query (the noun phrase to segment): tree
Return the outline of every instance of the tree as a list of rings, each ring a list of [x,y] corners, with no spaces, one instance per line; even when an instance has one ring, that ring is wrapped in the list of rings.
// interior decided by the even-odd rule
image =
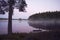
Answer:
[[[5,12],[9,12],[8,21],[8,34],[11,34],[12,32],[12,21],[13,9],[15,8],[19,9],[20,12],[24,12],[25,10],[25,8],[27,5],[25,1],[26,0],[0,0],[0,10],[3,10],[1,11],[0,12],[4,11],[3,12],[7,11]],[[2,14],[3,14],[3,13],[2,12]]]

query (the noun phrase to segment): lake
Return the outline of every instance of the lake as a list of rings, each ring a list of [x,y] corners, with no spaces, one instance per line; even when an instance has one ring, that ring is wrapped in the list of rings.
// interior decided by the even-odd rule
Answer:
[[[54,20],[56,19],[53,19],[49,20],[43,20],[35,21],[23,20],[12,20],[12,32],[15,33],[29,33],[34,31],[35,30],[39,30],[40,29],[42,31],[54,30],[58,30],[59,32],[60,28],[60,19]],[[8,20],[0,20],[0,34],[8,34]]]
[[[34,30],[35,30],[37,29],[33,27],[28,24],[28,20],[12,20],[12,32],[15,33],[28,33]],[[0,20],[0,34],[7,34],[8,32],[8,20]]]

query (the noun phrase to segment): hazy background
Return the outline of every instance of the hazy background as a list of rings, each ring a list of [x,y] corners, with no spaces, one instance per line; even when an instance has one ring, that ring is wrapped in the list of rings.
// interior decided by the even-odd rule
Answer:
[[[19,10],[18,9],[14,9],[14,13],[13,18],[17,18],[18,20],[18,18],[27,19],[30,15],[40,12],[53,11],[60,11],[60,0],[26,0],[27,5],[28,3],[26,10],[28,12],[19,12]],[[8,18],[8,13],[4,14],[6,15],[2,15],[1,13],[0,18]]]

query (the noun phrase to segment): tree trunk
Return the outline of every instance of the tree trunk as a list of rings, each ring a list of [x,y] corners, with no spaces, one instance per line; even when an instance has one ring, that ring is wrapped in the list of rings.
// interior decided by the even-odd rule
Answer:
[[[8,34],[11,34],[12,32],[12,19],[13,9],[12,4],[9,3],[9,11],[8,22]],[[10,2],[11,2],[11,1],[10,0]]]

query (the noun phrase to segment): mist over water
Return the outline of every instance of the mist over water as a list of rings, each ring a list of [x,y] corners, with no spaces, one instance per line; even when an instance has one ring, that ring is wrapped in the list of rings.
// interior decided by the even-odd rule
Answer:
[[[47,30],[59,30],[60,28],[60,19],[51,19],[45,20],[47,19],[43,20],[37,20],[29,21],[29,25],[36,28]]]
[[[12,20],[12,32],[15,33],[28,33],[33,31],[34,30],[40,30],[38,29],[45,30],[57,30],[58,29],[59,31],[60,27],[60,20],[55,19],[57,20],[53,19],[51,20],[45,20],[35,21],[23,20]],[[8,32],[8,20],[0,20],[0,34],[7,34]]]
[[[29,26],[28,21],[24,20],[19,21],[21,20],[12,20],[12,32],[15,33],[28,33],[36,29],[36,28]],[[8,34],[8,20],[0,20],[0,34]]]

